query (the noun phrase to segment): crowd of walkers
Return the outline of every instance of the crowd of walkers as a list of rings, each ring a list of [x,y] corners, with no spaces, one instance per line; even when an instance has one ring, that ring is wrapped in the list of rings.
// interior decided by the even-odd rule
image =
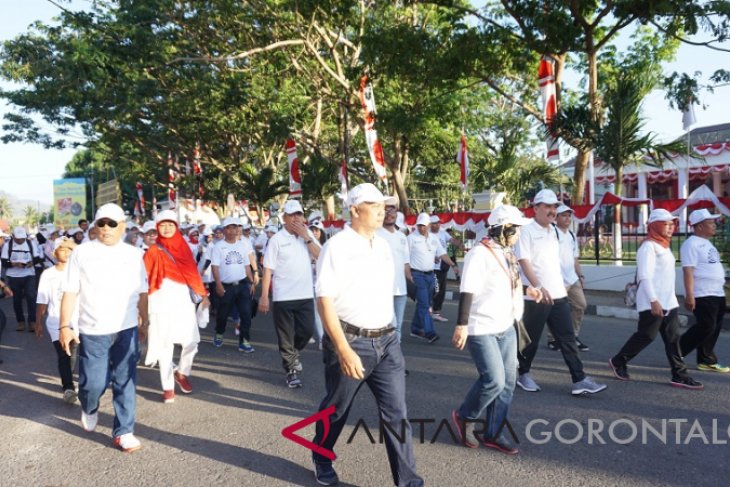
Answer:
[[[113,445],[128,453],[142,447],[134,432],[136,412],[136,369],[139,361],[159,369],[162,402],[174,403],[176,389],[185,394],[193,393],[193,364],[201,338],[199,329],[214,322],[213,347],[223,347],[227,330],[235,330],[240,353],[255,353],[251,324],[255,314],[272,312],[285,385],[293,390],[304,385],[300,353],[309,343],[322,350],[326,388],[319,410],[334,408],[328,423],[317,422],[314,443],[333,451],[362,383],[374,394],[380,418],[391,426],[382,430],[395,485],[423,486],[423,479],[417,474],[405,397],[407,371],[400,344],[407,296],[416,301],[408,335],[427,344],[439,340],[433,322],[449,321],[441,314],[448,272],[460,279],[458,314],[451,342],[458,349],[468,349],[478,376],[452,417],[461,442],[468,448],[483,446],[512,456],[519,451],[505,432],[514,432],[507,419],[516,386],[531,394],[542,390],[530,372],[547,324],[549,349],[560,352],[570,373],[572,395],[597,394],[607,387],[584,373],[581,355],[591,349],[579,336],[586,304],[578,243],[571,229],[572,210],[560,202],[551,190],[542,190],[534,197],[534,218],[526,219],[517,208],[505,204],[491,211],[485,233],[467,254],[460,270],[453,250],[463,248],[460,241],[441,228],[439,218],[422,212],[409,229],[395,196],[385,196],[373,184],[362,184],[349,191],[347,204],[351,220],[328,240],[321,213],[314,212],[307,217],[299,200],[286,201],[279,224],[270,223],[255,237],[249,219],[229,216],[218,227],[181,223],[173,210],[159,211],[154,220],[135,225],[115,203],[99,207],[91,224],[84,220],[66,232],[47,224],[34,235],[17,226],[9,236],[0,233],[2,265],[1,295],[12,297],[17,332],[47,333],[55,350],[64,402],[81,404],[81,426],[88,432],[97,428],[99,399],[111,385],[114,406]],[[657,208],[649,214],[649,234],[637,252],[637,330],[608,362],[615,379],[629,381],[628,363],[661,333],[674,387],[695,390],[704,387],[690,376],[683,358],[696,349],[698,370],[730,373],[714,353],[725,309],[724,270],[712,241],[718,216],[703,209],[689,215],[694,233],[680,248],[686,308],[694,313],[697,323],[680,336],[675,281],[675,260],[669,244],[677,222],[669,212]],[[324,486],[339,483],[330,457],[314,452],[315,479]],[[8,320],[0,310],[0,338]],[[78,384],[72,379],[78,361]]]

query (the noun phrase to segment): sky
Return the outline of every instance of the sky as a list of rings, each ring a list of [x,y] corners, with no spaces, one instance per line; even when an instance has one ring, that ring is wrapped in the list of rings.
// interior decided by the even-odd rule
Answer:
[[[53,180],[61,177],[65,166],[77,150],[71,149],[61,151],[28,144],[0,144],[0,190],[20,198],[51,204],[53,196]],[[0,40],[8,40],[25,31],[34,20],[49,22],[60,10],[47,0],[3,0],[3,17],[0,21]],[[644,101],[643,110],[647,121],[646,128],[659,136],[660,140],[668,141],[682,134],[682,114],[676,110],[670,109],[662,91],[654,91]],[[700,47],[681,45],[676,61],[663,66],[666,74],[675,71],[692,73],[700,70],[705,78],[718,69],[730,65],[730,53],[715,51]],[[697,127],[730,122],[730,117],[727,113],[727,101],[730,96],[730,86],[715,89],[714,95],[706,91],[701,92],[700,101],[707,109],[696,108]],[[63,3],[67,8],[82,9],[90,4],[89,0],[73,0],[71,4]],[[8,111],[8,107],[0,102],[0,116]],[[6,89],[11,85],[0,83],[0,87]],[[571,76],[566,76],[566,83],[571,83]],[[13,8],[8,8],[8,4],[15,4]]]

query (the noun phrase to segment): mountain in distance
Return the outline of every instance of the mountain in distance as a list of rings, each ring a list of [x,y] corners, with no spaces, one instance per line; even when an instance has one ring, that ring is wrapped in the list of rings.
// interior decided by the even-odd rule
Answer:
[[[37,201],[37,200],[22,199],[18,198],[11,194],[4,191],[0,190],[0,197],[5,197],[9,202],[12,209],[13,215],[14,218],[21,217],[25,214],[25,208],[28,206],[32,206],[41,212],[41,213],[49,211],[51,205],[47,203]]]

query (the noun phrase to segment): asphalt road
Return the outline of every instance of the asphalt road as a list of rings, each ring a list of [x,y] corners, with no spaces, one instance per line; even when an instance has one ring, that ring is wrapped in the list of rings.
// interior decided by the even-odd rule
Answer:
[[[0,302],[10,321],[2,340],[0,375],[0,486],[143,485],[289,485],[314,486],[309,450],[282,437],[281,429],[314,413],[324,390],[320,352],[311,346],[302,354],[304,388],[292,391],[285,386],[270,316],[256,317],[253,328],[255,354],[238,353],[231,329],[221,350],[212,347],[210,329],[205,331],[191,379],[195,392],[166,405],[161,402],[157,369],[139,368],[136,435],[143,443],[143,450],[127,455],[112,448],[110,434],[113,414],[110,391],[103,397],[97,432],[85,433],[79,424],[80,408],[62,403],[54,351],[46,336],[39,341],[32,334],[16,332],[8,299]],[[700,392],[674,389],[668,385],[669,373],[660,338],[631,364],[632,382],[614,381],[605,362],[634,330],[634,322],[588,316],[581,336],[592,349],[582,355],[587,372],[610,386],[605,392],[591,397],[571,397],[569,375],[559,353],[540,347],[532,373],[543,389],[538,393],[516,392],[510,418],[521,440],[521,454],[512,458],[484,448],[470,450],[455,444],[446,428],[438,426],[459,403],[477,375],[468,355],[449,346],[457,304],[450,302],[443,311],[452,321],[436,325],[443,339],[431,345],[416,339],[404,337],[403,346],[409,371],[407,401],[414,428],[417,467],[429,486],[501,485],[506,486],[647,486],[726,485],[730,450],[730,374],[692,373],[707,386]],[[337,448],[336,466],[342,485],[383,486],[392,485],[383,444],[379,444],[377,415],[371,393],[363,387]],[[717,350],[724,361],[730,361],[730,335],[723,331]],[[312,425],[299,433],[309,439],[313,431]],[[373,444],[362,426],[363,421],[374,440]]]

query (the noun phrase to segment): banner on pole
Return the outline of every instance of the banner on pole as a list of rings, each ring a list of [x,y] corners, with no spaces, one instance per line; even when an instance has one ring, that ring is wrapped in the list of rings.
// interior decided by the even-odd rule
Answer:
[[[367,75],[361,77],[361,85],[360,98],[362,107],[364,111],[365,127],[365,136],[368,149],[372,164],[377,176],[381,181],[385,181],[387,177],[383,149],[374,127],[376,110],[372,85],[369,83]]]
[[[462,133],[459,148],[456,159],[460,166],[460,178],[461,184],[463,189],[466,190],[468,184],[469,170],[469,163],[466,138]]]
[[[539,65],[538,77],[539,79],[539,86],[543,104],[543,119],[551,133],[546,138],[547,152],[547,159],[550,161],[559,161],[559,151],[558,140],[552,130],[554,120],[557,114],[557,105],[555,81],[554,70],[554,62],[546,56],[542,56]]]
[[[83,178],[54,179],[54,224],[58,226],[62,226],[66,228],[72,227],[77,225],[79,220],[85,218],[86,196],[86,180]]]
[[[301,180],[301,176],[295,140],[289,138],[286,142],[286,151],[288,160],[289,174],[289,196],[293,198],[301,197],[302,193]]]

